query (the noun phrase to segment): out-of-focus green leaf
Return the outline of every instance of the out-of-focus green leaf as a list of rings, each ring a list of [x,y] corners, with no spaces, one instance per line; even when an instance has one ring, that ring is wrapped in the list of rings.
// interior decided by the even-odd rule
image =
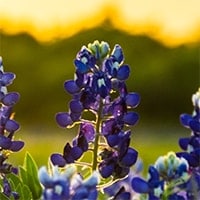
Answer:
[[[22,184],[22,182],[19,176],[15,175],[17,174],[9,173],[11,174],[7,174],[7,176],[6,176],[9,181],[11,185],[11,188],[13,185],[14,189],[13,187],[14,190],[18,185],[18,184]]]
[[[3,200],[11,200],[11,199],[7,197],[7,196],[2,193],[0,193],[0,199]],[[12,197],[12,199],[13,199],[13,198]]]
[[[105,193],[99,192],[98,195],[98,200],[103,200],[108,199],[108,197]]]
[[[28,186],[26,185],[19,184],[16,189],[16,191],[20,196],[20,200],[29,200],[33,199],[32,196],[32,194]]]
[[[27,175],[26,170],[22,167],[20,165],[19,169],[19,173],[23,183],[27,185],[28,183]]]
[[[29,188],[32,193],[33,199],[39,199],[41,196],[42,192],[42,188],[38,178],[38,168],[36,164],[36,163],[32,157],[29,153],[26,153],[24,161],[23,167],[20,168],[21,172],[20,171],[23,181],[27,182],[26,183],[26,184]]]
[[[24,171],[23,167],[22,169],[20,168],[21,171],[20,172],[19,176],[15,174],[12,173],[8,174],[7,173],[7,178],[11,186],[12,190],[13,191],[17,192],[19,194],[20,198],[20,200],[28,200],[32,199],[32,193],[29,188],[26,181],[23,181],[27,179],[22,179],[21,173],[22,175],[24,172],[25,177],[26,175],[26,171]]]

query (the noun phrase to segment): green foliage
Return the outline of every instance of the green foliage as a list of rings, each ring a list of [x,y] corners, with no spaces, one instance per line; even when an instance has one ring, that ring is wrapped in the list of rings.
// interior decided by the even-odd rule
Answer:
[[[12,191],[16,192],[19,194],[20,198],[20,200],[28,200],[35,199],[33,200],[40,199],[42,192],[42,188],[38,178],[38,168],[35,161],[29,153],[26,153],[24,160],[23,166],[20,166],[19,169],[19,175],[12,173],[7,174],[6,177],[11,187]],[[9,197],[9,198],[2,193],[0,193],[0,199],[3,200],[8,200],[6,199],[12,200],[13,198],[14,197]],[[0,186],[4,187],[3,186],[3,180],[1,180]],[[2,190],[4,189],[2,188],[1,188]]]
[[[11,185],[12,190],[18,193],[20,197],[20,200],[28,200],[33,199],[32,197],[32,193],[30,189],[26,184],[21,177],[16,175],[12,173],[11,173],[7,175],[8,180]]]
[[[20,168],[20,176],[24,184],[28,187],[32,194],[33,198],[33,199],[37,199],[41,196],[42,190],[42,188],[38,178],[38,168],[36,164],[36,163],[32,157],[29,153],[26,153],[23,166],[21,167]]]
[[[3,200],[11,200],[11,199],[7,197],[7,196],[2,193],[0,193],[0,199]]]

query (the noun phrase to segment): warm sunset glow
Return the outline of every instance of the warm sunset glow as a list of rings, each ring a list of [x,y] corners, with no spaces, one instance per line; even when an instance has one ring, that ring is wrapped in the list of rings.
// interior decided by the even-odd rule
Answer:
[[[101,24],[104,20],[109,19],[115,28],[134,34],[146,34],[153,38],[157,39],[168,45],[178,45],[183,43],[187,43],[200,41],[200,0],[150,0],[84,0],[55,0],[20,0],[16,1],[10,0],[0,0],[0,30],[6,33],[13,34],[21,32],[26,32],[30,34],[40,41],[48,41],[57,38],[61,38],[68,37],[82,30],[95,27]]]

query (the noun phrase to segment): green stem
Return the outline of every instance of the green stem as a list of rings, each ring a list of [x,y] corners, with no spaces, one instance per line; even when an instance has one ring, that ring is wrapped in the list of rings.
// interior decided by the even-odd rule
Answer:
[[[97,168],[98,160],[98,154],[99,142],[100,130],[101,122],[102,106],[102,99],[100,99],[100,104],[98,112],[96,118],[96,132],[94,144],[93,155],[93,160],[92,169],[94,172]]]

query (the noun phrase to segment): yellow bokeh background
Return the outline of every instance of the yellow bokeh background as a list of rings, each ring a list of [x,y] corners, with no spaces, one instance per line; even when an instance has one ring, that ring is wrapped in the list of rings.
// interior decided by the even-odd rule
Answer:
[[[22,32],[28,33],[40,41],[49,41],[60,38],[65,38],[73,35],[84,29],[89,29],[100,25],[105,21],[109,21],[111,26],[120,30],[133,34],[145,34],[170,46],[174,46],[186,43],[200,42],[200,0],[194,0],[140,0],[73,0],[19,0],[15,1],[11,0],[0,0],[0,27],[1,31],[11,34]]]

